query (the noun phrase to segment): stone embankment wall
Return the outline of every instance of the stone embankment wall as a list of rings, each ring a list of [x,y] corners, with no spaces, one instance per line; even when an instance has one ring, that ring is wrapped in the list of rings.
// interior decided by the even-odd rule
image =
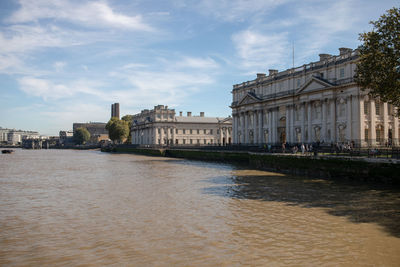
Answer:
[[[329,157],[298,156],[292,155],[255,153],[243,152],[215,151],[193,150],[165,149],[127,148],[122,147],[118,147],[111,149],[102,149],[103,152],[133,153],[152,156],[161,156],[199,160],[240,163],[244,163],[256,169],[275,171],[296,175],[335,179],[363,180],[372,182],[387,183],[395,184],[400,186],[400,164],[387,162],[373,162],[360,159]]]

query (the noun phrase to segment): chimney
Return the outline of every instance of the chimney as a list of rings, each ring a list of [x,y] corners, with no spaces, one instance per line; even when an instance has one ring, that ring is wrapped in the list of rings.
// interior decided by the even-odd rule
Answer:
[[[180,111],[179,114],[179,116],[182,116],[182,111]]]
[[[262,79],[260,78],[266,77],[266,74],[264,73],[257,73],[257,79]]]
[[[273,75],[278,73],[278,70],[274,69],[269,69],[269,76]]]
[[[187,117],[191,117],[191,112],[187,112]]]
[[[352,49],[350,48],[340,47],[342,48],[339,48],[340,55],[342,55],[352,52]]]
[[[205,112],[204,114],[204,112],[200,112],[200,117],[204,117]]]
[[[332,56],[329,54],[319,54],[320,60],[321,61],[328,59],[328,58]]]
[[[120,115],[119,108],[119,103],[115,103],[111,105],[111,117],[117,117],[119,120]]]

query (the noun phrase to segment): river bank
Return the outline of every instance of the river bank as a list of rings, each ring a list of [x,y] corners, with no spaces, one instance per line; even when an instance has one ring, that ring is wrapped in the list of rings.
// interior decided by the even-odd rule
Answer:
[[[399,160],[389,160],[371,159],[359,157],[348,157],[299,155],[289,154],[255,153],[243,151],[217,151],[178,149],[162,149],[140,148],[115,147],[113,148],[103,148],[102,152],[131,153],[153,156],[179,158],[199,160],[238,163],[245,164],[252,168],[259,170],[263,170],[276,171],[301,176],[310,176],[329,179],[342,179],[364,181],[368,182],[392,184],[400,187],[400,165]]]

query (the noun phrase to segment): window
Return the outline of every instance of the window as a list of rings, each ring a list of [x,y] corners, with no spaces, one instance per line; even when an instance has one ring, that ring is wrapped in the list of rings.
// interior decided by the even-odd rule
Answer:
[[[186,144],[186,140],[184,138],[183,140],[183,144]]]
[[[376,101],[375,106],[376,115],[380,115],[380,102]]]
[[[217,130],[217,134],[220,134],[220,130],[218,128]]]
[[[297,79],[297,87],[300,87],[300,83],[301,83],[300,79]]]
[[[340,75],[339,73],[340,77],[340,78],[344,78],[345,74],[344,76],[345,72],[344,68],[340,68]]]
[[[186,132],[186,130],[184,129],[182,131],[184,135]]]
[[[178,139],[177,140],[176,138],[175,143],[178,144]]]
[[[324,78],[324,73],[322,71],[320,74],[321,79],[322,78]]]
[[[191,128],[190,130],[190,134],[194,133],[193,132]]]
[[[158,134],[161,134],[161,130],[162,129],[158,128]]]
[[[200,134],[200,130],[198,128],[197,130],[197,134]]]
[[[197,139],[197,144],[200,144],[200,139]]]
[[[369,139],[369,133],[368,129],[365,129],[364,132],[365,136],[364,139],[367,140]]]
[[[368,101],[364,101],[364,114],[367,115],[369,114],[369,102]]]
[[[206,134],[206,129],[204,129],[204,134]]]
[[[213,144],[213,139],[211,139],[210,142],[210,144]]]
[[[210,133],[212,136],[213,132],[213,129],[210,129]]]
[[[204,139],[204,144],[206,144],[206,139]]]
[[[376,129],[376,139],[379,140],[381,139],[381,133],[380,129]]]
[[[193,140],[191,138],[190,140],[190,144],[193,144]]]
[[[176,134],[178,134],[178,129],[176,129]]]
[[[389,104],[387,104],[388,114],[389,116],[393,115],[393,105]]]

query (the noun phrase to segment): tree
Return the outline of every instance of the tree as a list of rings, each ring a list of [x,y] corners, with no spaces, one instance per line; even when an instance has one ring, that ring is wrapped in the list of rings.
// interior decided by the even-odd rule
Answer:
[[[81,127],[82,128],[77,128],[74,132],[73,137],[75,144],[84,144],[90,139],[90,135],[89,131],[85,128]]]
[[[359,39],[364,42],[359,48],[360,56],[360,60],[357,65],[357,69],[355,79],[357,84],[364,90],[370,90],[369,94],[373,97],[378,97],[383,101],[391,104],[398,108],[397,115],[400,115],[400,11],[397,7],[389,10],[376,21],[369,22],[375,27],[372,31],[360,34]]]
[[[126,139],[129,133],[129,129],[128,122],[124,121],[125,120],[120,120],[116,117],[112,117],[107,124],[106,127],[109,133],[109,138],[114,141],[118,141],[121,142],[125,139]]]
[[[132,138],[131,137],[131,129],[133,117],[133,115],[126,115],[122,117],[121,120],[128,122],[129,132],[126,142],[129,143]]]

